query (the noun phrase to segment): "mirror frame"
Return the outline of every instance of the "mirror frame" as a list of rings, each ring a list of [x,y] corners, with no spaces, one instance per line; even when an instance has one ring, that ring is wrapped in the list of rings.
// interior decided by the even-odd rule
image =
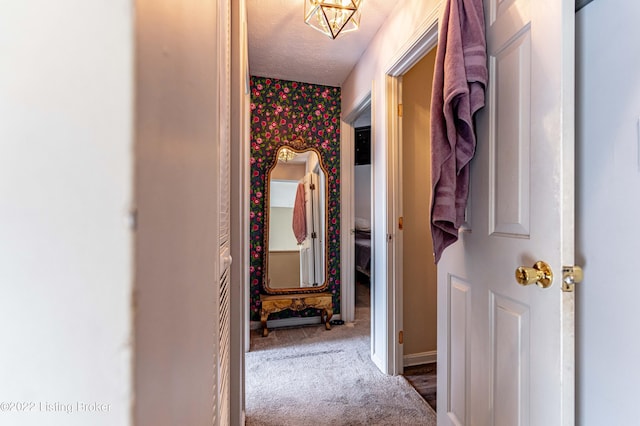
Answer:
[[[269,286],[269,258],[270,210],[270,191],[271,173],[278,163],[278,157],[281,150],[287,149],[297,153],[315,152],[318,157],[318,163],[328,181],[329,174],[320,152],[317,148],[306,146],[302,140],[299,139],[280,145],[276,151],[271,164],[267,170],[265,186],[265,200],[263,216],[265,225],[263,239],[263,271],[262,288],[265,293],[270,294],[290,294],[295,293],[299,294],[316,293],[320,293],[327,290],[329,283],[328,277],[329,269],[329,263],[327,258],[329,251],[329,226],[329,210],[328,205],[329,185],[325,183],[324,204],[324,263],[323,267],[324,271],[324,280],[322,284],[316,287],[296,287],[274,289]]]

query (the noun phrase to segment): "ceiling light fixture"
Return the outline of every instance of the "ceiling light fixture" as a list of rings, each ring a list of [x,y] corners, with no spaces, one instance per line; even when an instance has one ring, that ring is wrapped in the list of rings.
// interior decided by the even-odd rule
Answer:
[[[339,34],[357,30],[360,24],[362,0],[305,0],[305,23],[333,39],[335,39]]]
[[[296,157],[296,153],[284,147],[278,152],[278,160],[282,161],[287,162],[291,160]]]

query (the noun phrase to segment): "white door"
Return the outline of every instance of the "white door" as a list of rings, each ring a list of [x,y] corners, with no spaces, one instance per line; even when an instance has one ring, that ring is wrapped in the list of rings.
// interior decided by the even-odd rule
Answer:
[[[231,383],[230,358],[231,354],[230,341],[230,295],[231,291],[230,268],[232,260],[231,256],[230,213],[230,120],[231,79],[230,36],[230,4],[228,0],[218,1],[218,19],[219,41],[218,55],[219,71],[218,80],[219,98],[219,175],[218,204],[220,208],[219,220],[220,264],[219,268],[220,274],[218,300],[218,356],[216,360],[217,382],[214,398],[214,425],[227,425],[230,421],[230,389]]]
[[[304,198],[306,218],[306,237],[300,246],[300,255],[301,287],[311,287],[317,284],[315,256],[317,236],[314,215],[314,204],[318,201],[313,197],[315,196],[313,188],[315,188],[314,174],[310,172],[304,176],[302,181],[304,188]]]
[[[574,112],[574,0],[485,0],[486,31],[490,77],[486,106],[477,117],[478,144],[471,174],[471,192],[468,213],[469,229],[461,233],[461,241],[446,250],[438,269],[439,314],[438,347],[438,425],[572,425],[574,421],[574,364],[573,293],[562,291],[563,265],[574,265]],[[548,262],[554,274],[551,287],[544,289],[534,285],[522,286],[516,283],[515,270],[520,266],[531,267],[537,261]]]

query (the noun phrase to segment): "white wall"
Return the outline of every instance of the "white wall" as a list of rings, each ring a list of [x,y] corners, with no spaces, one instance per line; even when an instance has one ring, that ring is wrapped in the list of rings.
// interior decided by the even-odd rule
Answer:
[[[271,207],[269,213],[269,251],[298,251],[299,249],[296,238],[293,232],[292,226],[293,218],[293,208],[287,207]]]
[[[0,403],[29,402],[24,411],[1,409],[0,423],[14,425],[130,425],[131,397],[131,341],[132,235],[127,222],[132,195],[132,107],[133,9],[131,0],[92,2],[74,0],[40,1],[2,1],[0,17],[0,239],[0,322],[2,330],[0,357]],[[101,413],[84,411],[81,403],[97,403],[106,411]]]
[[[220,246],[219,233],[219,153],[224,122],[218,121],[218,77],[225,67],[218,60],[218,1],[194,0],[180,2],[137,0],[136,8],[136,200],[138,211],[138,227],[136,235],[136,297],[135,426],[192,425],[211,424],[216,386],[218,335],[216,319],[218,293]]]
[[[370,221],[371,219],[371,165],[358,165],[354,167],[354,217],[364,218]]]
[[[284,207],[293,209],[295,203],[296,195],[299,183],[297,180],[276,180],[272,179],[269,183],[269,205],[271,208],[276,207]]]
[[[591,3],[577,14],[577,139],[578,225],[577,234],[578,264],[584,264],[585,280],[577,289],[577,377],[577,424],[585,426],[638,424],[637,386],[640,381],[640,321],[637,315],[640,298],[637,267],[640,250],[640,232],[637,227],[640,216],[640,170],[638,148],[638,122],[640,110],[640,53],[637,42],[640,38],[640,3],[623,0],[599,0]]]
[[[384,95],[385,83],[384,74],[397,58],[397,55],[423,32],[432,15],[441,6],[442,0],[405,0],[397,3],[399,4],[382,26],[356,65],[343,84],[341,93],[343,116],[348,116],[368,95],[371,91],[373,82],[375,92],[372,96],[372,100],[377,106],[373,105],[371,109],[373,113],[370,121],[376,125],[381,126],[383,122],[382,118],[385,114],[385,109],[381,107],[386,99]]]
[[[391,309],[392,299],[386,296],[391,293],[390,282],[386,277],[387,251],[386,234],[395,232],[395,219],[386,217],[387,201],[393,197],[387,185],[388,173],[386,167],[388,155],[387,150],[388,125],[387,121],[386,72],[401,58],[397,56],[408,49],[428,27],[438,12],[440,2],[436,0],[403,0],[396,8],[382,26],[342,86],[342,112],[344,117],[350,116],[371,92],[372,102],[372,160],[375,194],[373,201],[375,231],[373,235],[374,257],[372,309],[376,314],[373,319],[374,338],[372,344],[372,360],[384,371],[392,371],[396,362],[386,357],[390,350],[387,346],[388,341],[374,336],[388,335],[388,324],[386,320]]]
[[[363,218],[371,220],[371,164],[354,165],[354,217]],[[371,126],[371,106],[369,105],[354,122],[352,125],[355,128],[367,126]]]

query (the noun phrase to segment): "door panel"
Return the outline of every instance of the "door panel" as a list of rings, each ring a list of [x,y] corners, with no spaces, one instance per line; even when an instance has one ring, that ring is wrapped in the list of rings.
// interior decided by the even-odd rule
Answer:
[[[467,424],[467,419],[469,396],[468,372],[469,366],[471,342],[470,343],[471,329],[471,291],[470,284],[452,275],[449,281],[449,297],[450,305],[448,310],[450,314],[449,320],[450,324],[448,342],[449,340],[449,355],[448,364],[453,374],[448,374],[448,405],[447,410],[450,414],[450,418],[457,424]]]
[[[530,111],[529,104],[531,88],[530,69],[530,34],[528,28],[493,56],[489,56],[489,70],[490,74],[489,97],[493,102],[488,103],[488,112],[491,122],[490,147],[490,214],[491,234],[496,235],[528,237],[530,222],[530,181]]]
[[[530,368],[529,357],[530,353],[529,342],[530,336],[529,307],[492,292],[490,296],[491,316],[491,346],[493,352],[491,358],[493,362],[491,366],[492,394],[495,410],[495,424],[504,425],[528,425],[529,375]]]

